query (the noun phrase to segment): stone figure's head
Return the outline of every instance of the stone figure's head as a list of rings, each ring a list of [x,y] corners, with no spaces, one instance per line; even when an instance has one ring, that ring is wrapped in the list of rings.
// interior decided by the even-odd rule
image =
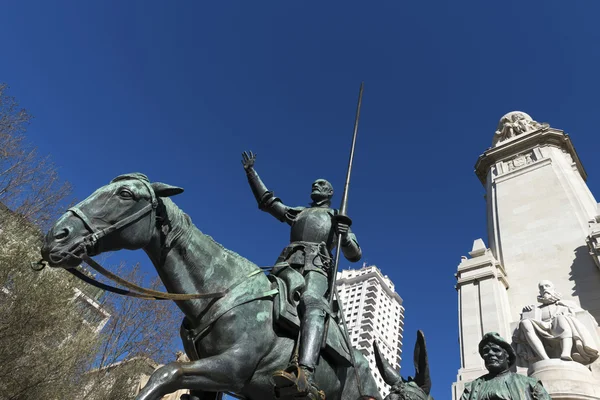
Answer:
[[[561,299],[561,293],[557,292],[552,282],[548,280],[543,280],[538,283],[539,295],[537,300],[541,303],[546,304],[550,304],[555,302]]]
[[[311,197],[314,205],[319,205],[327,203],[329,204],[334,193],[333,188],[330,182],[324,179],[317,179],[312,185]]]
[[[516,362],[516,353],[509,343],[502,338],[497,332],[490,332],[485,334],[479,344],[479,352],[484,361],[485,366],[488,371],[493,374],[497,374],[501,372],[506,371]]]

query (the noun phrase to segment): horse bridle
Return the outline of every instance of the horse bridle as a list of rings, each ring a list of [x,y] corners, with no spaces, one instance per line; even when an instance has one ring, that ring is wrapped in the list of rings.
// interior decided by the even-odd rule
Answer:
[[[154,229],[155,225],[157,209],[159,203],[154,190],[149,183],[144,180],[134,177],[128,177],[140,181],[146,186],[151,196],[151,201],[135,213],[103,229],[97,229],[87,216],[79,207],[75,206],[67,209],[82,221],[89,233],[73,244],[66,253],[82,259],[92,268],[109,279],[132,290],[126,290],[102,283],[87,275],[76,268],[65,269],[78,278],[98,288],[121,295],[145,299],[160,300],[187,300],[207,298],[219,298],[225,296],[235,285],[221,292],[201,294],[181,294],[169,293],[143,288],[120,277],[107,270],[87,255],[88,249],[94,248],[100,239],[109,234],[124,228],[150,213],[150,230]],[[149,232],[148,244],[151,239],[153,232]],[[80,257],[74,254],[79,251],[83,253]],[[43,265],[41,260],[37,265]]]
[[[99,239],[109,234],[126,227],[149,213],[151,214],[150,223],[150,230],[152,231],[156,217],[156,212],[158,205],[158,200],[153,189],[147,181],[133,177],[129,178],[138,180],[144,184],[148,190],[151,196],[151,201],[141,209],[129,216],[105,228],[98,230],[79,207],[74,206],[66,210],[71,212],[81,220],[89,233],[81,239],[77,245],[83,245],[85,249],[95,247]],[[151,240],[152,232],[149,232],[148,244]]]

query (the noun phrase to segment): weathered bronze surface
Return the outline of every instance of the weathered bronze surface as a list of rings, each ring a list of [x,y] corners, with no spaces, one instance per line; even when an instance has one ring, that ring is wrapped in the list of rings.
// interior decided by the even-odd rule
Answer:
[[[510,367],[516,362],[516,355],[511,345],[507,342],[496,332],[485,333],[479,345],[479,352],[489,373],[467,384],[460,400],[551,400],[551,398],[539,380],[509,371]]]
[[[334,192],[331,184],[323,179],[317,179],[312,185],[311,197],[312,201],[309,207],[291,207],[286,205],[267,188],[254,168],[256,156],[251,152],[243,152],[242,163],[247,175],[248,181],[260,209],[272,215],[280,221],[291,225],[290,243],[282,252],[277,260],[272,273],[276,275],[284,273],[290,268],[302,274],[305,280],[305,288],[300,292],[299,307],[301,322],[301,332],[299,340],[299,353],[297,359],[290,354],[291,362],[287,369],[275,372],[274,382],[277,387],[305,387],[312,391],[312,396],[316,399],[322,398],[313,379],[313,374],[318,362],[323,339],[326,314],[330,312],[326,297],[329,287],[329,280],[333,278],[333,271],[335,267],[331,253],[337,242],[337,235],[341,236],[340,241],[343,253],[348,260],[355,262],[361,259],[361,251],[355,235],[351,231],[348,224],[336,219],[339,211],[331,208],[331,200]]]
[[[375,359],[379,372],[386,383],[392,387],[390,392],[385,400],[434,400],[429,394],[431,389],[431,381],[429,371],[429,366],[425,338],[423,332],[419,330],[417,333],[417,339],[415,344],[413,361],[415,369],[415,376],[405,379],[396,372],[387,362],[382,356],[378,346],[376,342],[373,343]]]
[[[227,295],[217,299],[200,299],[175,301],[186,317],[180,330],[186,353],[192,361],[188,363],[174,362],[157,369],[136,400],[157,400],[166,394],[181,389],[191,389],[195,400],[217,399],[221,392],[237,393],[251,400],[275,399],[270,379],[273,371],[285,369],[294,350],[295,339],[274,322],[274,308],[273,297],[279,295],[276,287],[255,264],[222,246],[196,228],[189,217],[168,198],[184,190],[164,183],[150,182],[144,174],[132,173],[120,176],[99,189],[61,217],[46,236],[41,256],[53,267],[73,268],[79,265],[84,255],[93,256],[109,251],[143,249],[151,260],[169,293],[205,293],[226,291]],[[305,302],[305,308],[320,319],[323,313],[322,288],[326,286],[326,269],[331,258],[329,246],[312,246],[310,240],[326,231],[332,234],[331,216],[327,201],[331,186],[322,181],[313,187],[313,208],[287,208],[263,191],[259,199],[261,205],[284,221],[294,222],[305,211],[299,220],[306,221],[293,229],[292,240],[311,255],[310,259],[296,254],[294,245],[285,249],[277,266],[282,271],[287,263],[305,268],[317,282],[312,297],[316,303]],[[359,395],[352,367],[338,365],[324,354],[313,372],[316,382],[329,400],[358,399]],[[354,351],[365,394],[381,399],[368,367],[368,362],[360,352]],[[360,258],[360,251],[352,232],[341,226],[338,232],[344,236],[347,258]],[[314,224],[316,220],[325,225]]]

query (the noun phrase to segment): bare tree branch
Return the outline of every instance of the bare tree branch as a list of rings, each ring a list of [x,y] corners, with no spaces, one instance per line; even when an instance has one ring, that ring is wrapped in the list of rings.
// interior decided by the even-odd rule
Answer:
[[[36,148],[27,142],[24,134],[33,117],[25,109],[21,109],[17,101],[7,94],[8,88],[6,84],[0,84],[0,202],[38,225],[43,229],[48,228],[48,224],[64,209],[66,200],[70,197],[71,187],[68,182],[62,182],[58,177],[57,168],[48,157],[39,156]]]

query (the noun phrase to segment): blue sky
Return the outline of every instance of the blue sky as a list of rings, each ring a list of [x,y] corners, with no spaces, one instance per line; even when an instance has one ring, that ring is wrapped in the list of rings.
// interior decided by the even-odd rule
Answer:
[[[309,201],[310,185],[318,176],[331,180],[337,190],[336,205],[341,197],[359,84],[366,82],[348,210],[367,262],[378,266],[393,279],[406,307],[404,375],[412,374],[411,356],[416,329],[424,329],[429,347],[434,397],[447,399],[459,365],[455,279],[456,266],[478,236],[486,239],[484,190],[472,171],[477,157],[489,147],[499,118],[511,110],[523,110],[537,120],[568,131],[589,175],[588,185],[595,194],[600,186],[597,127],[600,57],[597,1],[502,1],[343,2],[235,1],[210,2],[106,1],[99,2],[7,2],[3,7],[0,28],[1,47],[0,80],[11,85],[10,93],[35,115],[29,138],[58,163],[62,177],[72,182],[79,200],[120,173],[139,171],[153,179],[186,188],[176,200],[202,231],[260,265],[272,264],[288,239],[288,228],[257,209],[240,163],[240,152],[249,149],[258,153],[256,168],[267,185],[288,205],[304,205]],[[110,260],[139,260],[150,266],[142,254],[121,252]]]

